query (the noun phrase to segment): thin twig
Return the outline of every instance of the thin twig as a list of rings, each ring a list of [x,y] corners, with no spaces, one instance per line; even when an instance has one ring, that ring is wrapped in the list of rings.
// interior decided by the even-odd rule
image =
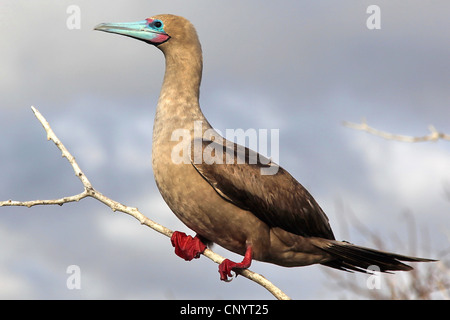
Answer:
[[[47,134],[47,139],[52,140],[61,152],[63,157],[67,159],[71,165],[76,175],[80,180],[84,187],[84,191],[80,194],[53,200],[14,201],[12,200],[0,201],[0,206],[22,206],[31,207],[37,205],[62,205],[66,203],[82,200],[87,197],[91,197],[103,203],[109,207],[114,211],[119,211],[130,215],[137,219],[140,223],[149,227],[170,238],[173,231],[143,215],[137,208],[124,205],[105,196],[95,189],[78,165],[75,159],[65,147],[55,134],[47,121],[36,108],[31,107],[33,112],[44,128]],[[237,272],[241,275],[259,284],[265,288],[279,300],[290,300],[289,296],[261,275],[247,269]],[[225,258],[207,248],[203,253],[204,256],[217,263],[220,264]]]
[[[437,131],[435,127],[431,125],[429,127],[430,133],[424,136],[418,137],[394,134],[376,129],[368,125],[364,118],[360,124],[344,121],[343,124],[344,126],[358,130],[367,132],[374,135],[381,137],[388,140],[393,140],[412,143],[420,142],[431,141],[435,142],[439,140],[446,140],[450,141],[450,135]]]

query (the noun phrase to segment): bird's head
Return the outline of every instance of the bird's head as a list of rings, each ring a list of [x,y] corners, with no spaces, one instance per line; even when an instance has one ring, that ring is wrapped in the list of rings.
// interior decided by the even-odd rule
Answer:
[[[140,40],[159,47],[159,46],[168,42],[187,42],[198,39],[194,28],[188,20],[182,17],[168,14],[163,14],[161,15],[157,15],[138,22],[112,23],[103,23],[96,26],[94,30],[102,31],[126,36]]]

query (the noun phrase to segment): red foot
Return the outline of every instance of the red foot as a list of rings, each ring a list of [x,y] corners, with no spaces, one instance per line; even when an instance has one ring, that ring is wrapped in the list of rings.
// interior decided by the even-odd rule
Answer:
[[[230,279],[229,281],[228,277],[232,277],[231,271],[235,269],[245,269],[250,267],[252,259],[252,250],[251,246],[248,246],[243,260],[239,263],[234,262],[228,259],[225,259],[219,266],[220,280],[228,282],[232,280]]]
[[[175,249],[175,254],[187,261],[190,261],[195,258],[199,258],[201,253],[206,249],[206,245],[202,243],[197,234],[194,238],[192,236],[188,236],[184,233],[178,231],[174,231],[171,237],[171,242]]]

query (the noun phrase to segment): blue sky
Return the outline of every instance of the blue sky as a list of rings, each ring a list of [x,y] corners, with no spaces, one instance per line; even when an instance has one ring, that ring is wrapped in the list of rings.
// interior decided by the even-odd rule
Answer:
[[[386,250],[441,259],[448,264],[448,256],[438,256],[449,247],[450,227],[450,200],[445,196],[450,187],[450,144],[446,142],[410,144],[386,140],[344,127],[342,121],[359,122],[364,116],[370,124],[382,130],[413,136],[426,135],[430,123],[441,131],[450,132],[449,3],[445,1],[376,1],[381,10],[381,30],[369,30],[366,26],[368,1],[288,1],[264,3],[257,1],[163,1],[42,1],[3,0],[0,13],[0,200],[52,199],[79,193],[83,189],[69,165],[46,136],[30,109],[31,104],[39,109],[97,189],[106,195],[129,206],[136,206],[148,217],[174,230],[189,231],[170,211],[158,193],[153,179],[150,159],[153,118],[164,71],[163,55],[153,47],[131,39],[92,31],[97,23],[137,21],[162,12],[185,16],[196,26],[203,48],[204,72],[201,90],[201,107],[211,124],[222,132],[228,129],[278,129],[280,136],[280,163],[310,191],[326,212],[337,238],[376,248],[370,237],[355,230],[350,213],[386,241]],[[239,277],[230,283],[220,283],[216,265],[204,258],[188,263],[175,256],[169,240],[124,214],[116,213],[91,198],[60,207],[0,208],[0,298],[124,299],[131,298],[154,299],[272,299],[271,295],[247,279]],[[335,299],[354,296],[328,285],[335,273],[324,272],[325,267],[287,268],[256,262],[251,267],[272,281],[294,299]],[[69,265],[79,265],[81,272],[81,290],[69,290],[66,285]],[[66,24],[69,4],[80,7],[80,29],[69,30]],[[407,215],[413,215],[419,234],[412,242]],[[353,275],[356,284],[365,289],[367,275]],[[241,259],[215,245],[214,250],[228,258]]]

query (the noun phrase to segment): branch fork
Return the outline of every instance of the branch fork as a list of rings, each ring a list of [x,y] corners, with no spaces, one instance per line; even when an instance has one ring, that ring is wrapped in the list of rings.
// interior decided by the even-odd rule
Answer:
[[[60,198],[61,199],[47,200],[17,201],[12,200],[0,201],[0,207],[5,206],[25,206],[29,208],[38,205],[61,205],[71,202],[77,202],[87,197],[93,198],[101,202],[110,208],[114,212],[119,211],[130,215],[139,221],[143,225],[145,225],[162,234],[170,238],[173,233],[173,231],[143,215],[137,208],[124,205],[107,197],[95,189],[90,182],[77,163],[75,159],[55,134],[47,121],[37,109],[32,106],[31,109],[36,117],[42,125],[47,134],[47,140],[51,140],[62,153],[62,157],[66,158],[71,165],[76,175],[84,187],[84,191],[76,195]],[[235,271],[239,274],[257,283],[266,289],[279,300],[290,300],[290,297],[264,277],[263,276],[248,269]],[[207,248],[203,253],[203,255],[219,265],[225,258]]]

